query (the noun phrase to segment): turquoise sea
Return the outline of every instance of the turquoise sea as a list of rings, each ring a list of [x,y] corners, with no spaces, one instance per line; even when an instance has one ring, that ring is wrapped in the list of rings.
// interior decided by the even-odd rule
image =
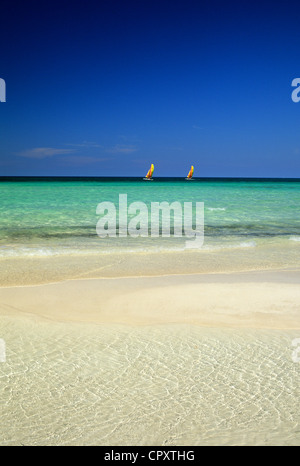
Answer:
[[[104,201],[113,202],[118,210],[119,194],[127,194],[129,204],[136,201],[142,201],[150,208],[152,202],[192,202],[195,208],[196,202],[204,202],[204,239],[203,251],[237,248],[255,248],[265,244],[277,246],[294,247],[300,246],[300,179],[194,179],[190,181],[174,178],[157,178],[150,182],[137,178],[20,178],[0,178],[0,257],[9,257],[89,254],[104,254],[116,252],[177,250],[184,250],[186,238],[165,237],[161,235],[157,238],[150,237],[99,238],[96,231],[96,226],[100,216],[96,214],[97,205]]]

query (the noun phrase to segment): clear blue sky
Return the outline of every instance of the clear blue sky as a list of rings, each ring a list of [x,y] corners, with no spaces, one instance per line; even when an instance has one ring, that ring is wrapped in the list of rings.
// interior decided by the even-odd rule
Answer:
[[[143,176],[153,161],[156,176],[186,176],[191,164],[195,165],[195,176],[300,177],[300,105],[291,101],[292,80],[300,76],[300,2],[230,1],[166,1],[162,0],[118,1],[21,1],[1,0],[0,57],[0,78],[5,79],[7,88],[6,103],[0,103],[0,175]]]

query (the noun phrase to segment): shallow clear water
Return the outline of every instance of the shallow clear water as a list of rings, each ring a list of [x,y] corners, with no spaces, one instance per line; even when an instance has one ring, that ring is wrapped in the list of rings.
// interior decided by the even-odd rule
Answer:
[[[300,182],[296,180],[207,180],[197,179],[190,181],[175,179],[157,179],[151,182],[145,182],[139,179],[114,178],[98,179],[47,179],[0,180],[0,257],[41,256],[68,254],[142,251],[181,250],[185,248],[186,237],[174,237],[171,230],[171,238],[161,236],[157,237],[118,238],[118,216],[119,194],[127,194],[128,204],[138,201],[145,202],[149,212],[149,234],[150,232],[150,215],[152,202],[180,202],[183,207],[183,202],[192,202],[195,211],[196,202],[204,202],[205,241],[203,246],[204,250],[228,248],[252,248],[266,244],[297,246],[300,241]],[[108,200],[116,205],[117,238],[99,238],[96,231],[96,225],[101,216],[96,214],[97,204]],[[192,226],[196,227],[194,215]]]
[[[300,385],[299,364],[292,361],[292,340],[300,334],[296,331],[289,331],[238,329],[213,329],[190,326],[165,325],[142,327],[47,323],[1,318],[1,326],[6,336],[7,362],[0,364],[0,388],[1,408],[0,445],[231,445],[300,445],[299,415]]]

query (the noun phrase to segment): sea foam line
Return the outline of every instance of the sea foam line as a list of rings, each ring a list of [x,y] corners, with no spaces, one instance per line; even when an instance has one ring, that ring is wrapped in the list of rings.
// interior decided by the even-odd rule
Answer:
[[[288,239],[291,241],[300,242],[300,236],[292,236]]]

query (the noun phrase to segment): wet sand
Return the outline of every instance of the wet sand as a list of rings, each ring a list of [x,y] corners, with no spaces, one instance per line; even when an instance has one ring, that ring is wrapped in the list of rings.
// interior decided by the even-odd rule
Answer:
[[[174,323],[197,324],[202,326],[292,329],[300,329],[300,271],[275,271],[261,272],[257,271],[240,273],[183,275],[148,277],[143,277],[69,280],[57,283],[31,286],[5,287],[0,288],[0,315],[32,316],[58,322],[113,323],[133,325],[140,324],[152,325]]]
[[[215,274],[243,272],[283,270],[299,270],[300,256],[300,249],[297,243],[291,242],[292,246],[275,247],[271,244],[258,247],[244,247],[233,249],[166,251],[154,252],[111,253],[67,255],[10,257],[0,258],[0,287],[8,286],[31,285],[53,283],[71,279],[104,278],[151,277],[167,275]]]

